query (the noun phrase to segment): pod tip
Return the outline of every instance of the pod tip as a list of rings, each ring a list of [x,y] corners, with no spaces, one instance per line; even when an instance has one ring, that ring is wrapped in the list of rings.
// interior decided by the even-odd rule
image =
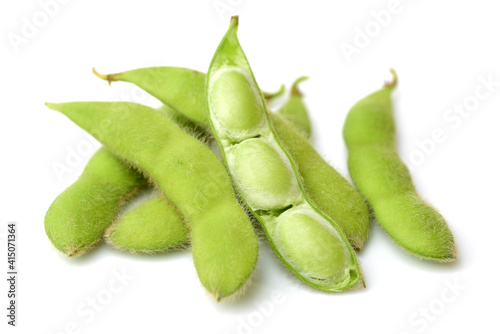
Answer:
[[[299,96],[299,97],[303,96],[302,92],[299,90],[298,85],[302,82],[309,79],[309,77],[307,76],[302,76],[295,80],[296,81],[292,84],[291,93],[292,95]]]
[[[268,100],[281,96],[284,93],[285,89],[285,85],[283,84],[281,84],[280,89],[275,92],[263,92],[264,97],[267,101]]]
[[[239,23],[239,16],[237,15],[235,15],[231,17],[231,19],[230,24],[235,26],[237,27]]]
[[[44,105],[49,108],[54,110],[56,106],[56,105],[55,103],[45,102]]]
[[[398,82],[398,77],[396,71],[392,68],[391,67],[390,71],[392,75],[393,76],[392,81],[384,83],[384,87],[395,88]]]
[[[114,81],[113,74],[102,74],[98,72],[95,68],[94,66],[92,69],[93,74],[100,78],[100,79],[108,81],[109,85],[111,85],[111,82]]]

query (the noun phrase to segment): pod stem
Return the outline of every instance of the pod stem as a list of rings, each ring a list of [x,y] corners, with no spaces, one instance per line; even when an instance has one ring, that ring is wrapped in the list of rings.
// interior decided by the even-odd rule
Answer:
[[[291,94],[297,96],[302,97],[303,95],[301,91],[299,90],[298,85],[302,82],[309,79],[309,77],[307,76],[302,76],[295,80],[295,81],[292,85],[291,90]]]
[[[283,83],[278,90],[274,92],[263,92],[264,97],[267,101],[268,100],[281,96],[284,92],[285,90],[285,86]]]
[[[92,69],[93,74],[100,78],[100,79],[108,81],[108,82],[110,86],[112,81],[116,81],[114,77],[117,74],[102,74],[98,72],[97,71],[94,66]]]
[[[391,82],[385,82],[384,87],[391,88],[397,87],[396,86],[398,82],[398,78],[397,74],[395,70],[391,68],[390,71],[393,77]]]
[[[239,23],[239,16],[237,15],[233,16],[232,15],[230,22],[230,26],[234,26],[238,27]]]

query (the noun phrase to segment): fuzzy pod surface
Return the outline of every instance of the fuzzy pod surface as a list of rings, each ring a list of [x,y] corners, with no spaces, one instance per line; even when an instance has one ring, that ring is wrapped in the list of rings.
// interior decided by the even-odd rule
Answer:
[[[44,222],[46,234],[57,249],[69,257],[81,255],[102,239],[105,229],[111,224],[117,213],[120,206],[131,193],[146,182],[140,175],[109,152],[104,148],[100,148],[88,163],[79,179],[59,195],[53,202],[46,213]]]
[[[190,238],[189,226],[184,221],[184,216],[163,193],[158,196],[148,199],[139,206],[119,217],[107,228],[104,236],[106,242],[114,248],[123,251],[127,251],[131,253],[140,253],[151,254],[167,252],[183,248],[188,245]],[[196,138],[209,147],[216,141],[211,134],[206,132],[204,127],[202,127],[174,109],[166,105],[162,105],[159,110],[181,127],[187,133]]]
[[[304,187],[308,195],[318,208],[334,220],[342,230],[355,250],[361,250],[368,235],[370,223],[368,209],[363,198],[355,188],[340,174],[320,156],[310,143],[302,137],[310,135],[310,123],[307,109],[301,100],[301,94],[298,89],[298,84],[306,78],[304,77],[296,80],[292,87],[292,92],[290,98],[283,108],[276,113],[270,113],[271,120],[278,136],[283,145],[289,152],[296,164],[304,183]],[[174,106],[180,109],[168,108],[178,117],[185,116],[200,128],[210,132],[210,124],[207,107],[204,103],[206,89],[204,85],[206,78],[206,74],[185,68],[165,67],[156,67],[131,70],[120,73],[104,75],[98,74],[100,78],[112,81],[124,81],[132,83],[148,92],[167,106]],[[175,85],[175,95],[168,89],[163,89],[163,85],[167,87]],[[181,104],[178,102],[192,99],[200,99],[199,101]]]
[[[396,150],[396,129],[393,113],[391,94],[397,83],[396,73],[392,71],[394,78],[392,82],[356,103],[350,110],[346,118],[343,130],[343,135],[348,151],[348,163],[349,171],[355,185],[365,197],[372,208],[376,219],[389,235],[406,251],[421,258],[441,262],[448,262],[456,260],[456,248],[453,235],[444,219],[437,210],[423,200],[417,193],[413,184],[409,170],[402,161]]]
[[[347,180],[325,161],[304,137],[299,134],[297,129],[277,114],[270,113],[270,118],[280,141],[296,163],[298,170],[303,180],[304,190],[317,207],[334,221],[341,229],[355,250],[361,250],[368,235],[370,224],[370,215],[366,204],[362,196]]]
[[[137,85],[153,96],[157,96],[158,89],[160,90],[163,98],[160,100],[167,106],[175,110],[179,110],[191,111],[200,110],[204,111],[206,109],[205,98],[205,74],[191,69],[176,67],[148,67],[119,73],[109,74],[100,74],[94,68],[93,73],[103,80],[107,80],[110,84],[114,81],[123,81],[133,83]],[[202,112],[193,112],[192,114],[186,115],[192,120],[200,124],[206,124],[207,116]]]
[[[109,150],[146,174],[182,212],[190,223],[193,260],[201,282],[216,300],[231,296],[243,287],[251,275],[255,267],[258,254],[257,238],[249,218],[236,199],[230,179],[223,165],[208,147],[186,133],[160,111],[143,105],[127,102],[72,102],[74,103],[47,104],[48,107],[62,113],[103,143]]]
[[[117,219],[106,229],[105,236],[105,241],[115,248],[132,252],[147,253],[153,253],[162,252],[176,248],[188,242],[189,238],[189,230],[184,222],[183,217],[177,210],[177,209],[165,196],[160,195],[146,201]]]
[[[156,67],[141,68],[118,73],[108,74],[102,74],[93,69],[93,73],[98,77],[109,82],[118,81],[133,83],[161,101],[167,107],[165,110],[176,118],[180,117],[179,112],[189,119],[194,125],[199,127],[206,132],[210,132],[207,108],[205,100],[206,96],[206,74],[192,69],[177,67],[160,66]],[[266,93],[266,99],[273,99],[283,94],[284,90],[283,84],[279,90],[273,93]],[[187,120],[181,118],[182,123]]]
[[[361,275],[355,254],[339,227],[327,216],[315,207],[305,194],[300,176],[294,162],[278,140],[270,121],[264,98],[254,78],[250,67],[237,38],[238,17],[233,17],[228,30],[215,53],[207,74],[207,100],[211,127],[220,147],[229,172],[242,199],[261,224],[277,256],[296,276],[309,285],[326,291],[338,291],[351,287],[359,281]]]

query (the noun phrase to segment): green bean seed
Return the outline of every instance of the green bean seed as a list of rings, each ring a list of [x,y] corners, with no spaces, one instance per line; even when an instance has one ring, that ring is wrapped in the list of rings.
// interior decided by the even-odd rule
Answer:
[[[211,102],[214,107],[215,114],[220,110],[235,110],[231,113],[224,113],[217,115],[216,119],[219,124],[219,128],[223,131],[233,131],[227,135],[234,140],[253,137],[257,134],[264,116],[264,111],[261,105],[257,102],[258,94],[250,84],[244,73],[237,71],[227,71],[219,74],[218,80],[214,84],[214,91],[220,93],[215,93]],[[251,113],[245,113],[243,108],[250,108],[255,111]]]
[[[301,202],[301,193],[295,175],[288,165],[286,155],[280,154],[276,147],[272,146],[258,139],[250,139],[240,143],[234,151],[232,164],[234,167],[234,174],[241,187],[245,189],[247,204],[255,210],[279,210],[284,203],[290,199],[290,204]]]
[[[341,239],[337,238],[329,231],[328,227],[318,223],[318,217],[312,217],[302,212],[293,212],[289,210],[279,218],[277,225],[278,230],[275,236],[276,244],[281,248],[283,253],[293,264],[301,272],[308,272],[315,273],[313,279],[320,280],[326,280],[337,275],[342,275],[342,268],[349,266],[348,260],[350,255],[346,252],[346,248]],[[341,261],[338,266],[325,266],[323,261],[337,258]],[[305,243],[304,240],[311,240],[311,243]]]

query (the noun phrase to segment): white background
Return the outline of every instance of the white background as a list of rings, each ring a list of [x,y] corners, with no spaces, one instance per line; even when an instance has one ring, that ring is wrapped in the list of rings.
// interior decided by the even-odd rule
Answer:
[[[6,267],[6,224],[14,220],[18,225],[18,264],[19,268],[18,327],[8,332],[31,333],[286,333],[461,333],[498,331],[498,270],[497,241],[500,230],[498,213],[500,118],[500,60],[498,8],[495,1],[400,1],[398,10],[382,28],[371,14],[388,8],[391,1],[266,1],[262,0],[148,1],[66,1],[46,23],[38,0],[3,1],[0,7],[1,37],[0,87],[1,97],[1,234],[0,261],[4,278]],[[43,217],[52,200],[78,177],[90,155],[86,156],[59,180],[53,169],[54,162],[64,163],[69,151],[88,141],[85,133],[66,118],[42,105],[47,101],[58,102],[82,100],[133,100],[157,107],[159,103],[125,83],[114,83],[111,88],[90,73],[93,66],[103,73],[156,65],[183,66],[205,71],[229,23],[230,14],[240,14],[239,38],[262,89],[271,90],[304,74],[311,78],[301,86],[314,123],[314,143],[320,153],[346,176],[346,151],[341,135],[343,119],[354,102],[377,89],[390,77],[388,69],[394,66],[401,80],[394,97],[400,155],[407,161],[417,162],[411,170],[419,193],[442,212],[455,234],[460,259],[452,265],[427,263],[405,254],[374,222],[367,245],[358,257],[365,273],[367,288],[358,291],[332,294],[315,291],[288,274],[263,239],[254,281],[244,297],[235,302],[215,303],[199,284],[189,251],[153,257],[134,256],[112,250],[103,245],[93,253],[78,259],[66,259],[53,248],[44,232]],[[89,310],[88,299],[105,296],[115,271],[125,271],[131,278],[93,318],[77,309]],[[354,43],[359,30],[369,28],[371,36],[350,58],[344,55],[340,46]],[[471,112],[460,121],[445,120],[449,108],[471,102]],[[21,35],[25,20],[39,24],[38,31],[15,47],[9,39]],[[489,96],[479,101],[473,97],[483,77],[498,82]],[[437,128],[445,133],[445,141],[429,146],[425,157],[417,143],[429,139]],[[6,328],[6,281],[2,279],[0,297],[2,328]],[[454,294],[447,286],[460,285]]]

